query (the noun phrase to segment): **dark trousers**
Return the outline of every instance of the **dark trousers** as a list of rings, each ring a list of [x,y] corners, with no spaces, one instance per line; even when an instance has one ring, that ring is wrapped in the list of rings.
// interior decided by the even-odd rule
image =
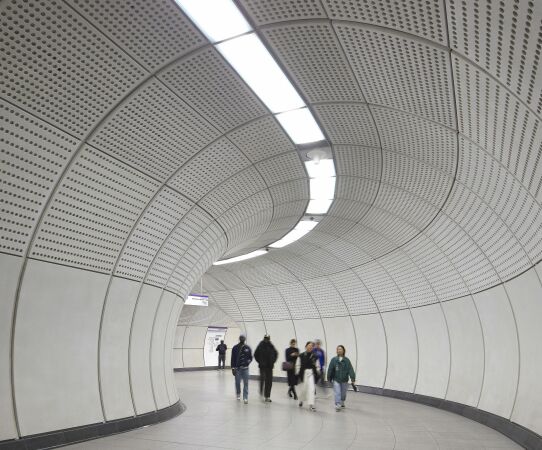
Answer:
[[[225,354],[220,354],[219,352],[218,361],[218,367],[220,368],[222,365],[222,368],[225,368]]]
[[[272,380],[273,368],[260,368],[260,393],[266,398],[270,398],[271,391],[272,385]]]

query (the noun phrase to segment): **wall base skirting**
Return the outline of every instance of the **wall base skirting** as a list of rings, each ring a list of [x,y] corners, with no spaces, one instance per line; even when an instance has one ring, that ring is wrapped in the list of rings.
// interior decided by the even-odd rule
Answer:
[[[160,410],[139,415],[110,421],[39,434],[21,437],[20,439],[0,441],[0,450],[34,450],[48,448],[53,448],[84,441],[100,438],[168,420],[184,412],[187,408],[179,401],[174,404]]]
[[[174,372],[181,372],[202,371],[214,371],[218,370],[218,366],[207,366],[203,367],[192,367],[178,368],[174,368]],[[225,369],[230,370],[231,370],[231,366],[225,366]]]

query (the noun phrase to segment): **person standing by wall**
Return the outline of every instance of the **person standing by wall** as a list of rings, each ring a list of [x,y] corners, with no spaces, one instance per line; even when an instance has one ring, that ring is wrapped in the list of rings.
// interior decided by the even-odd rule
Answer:
[[[288,390],[288,394],[290,398],[298,399],[295,387],[297,384],[296,372],[295,371],[296,361],[299,355],[299,350],[295,339],[291,339],[289,347],[285,351],[285,355],[286,367],[291,367],[286,370],[289,389]]]
[[[328,380],[333,384],[335,407],[336,411],[340,411],[345,405],[346,396],[349,377],[352,383],[355,383],[355,372],[349,359],[345,355],[345,348],[342,344],[337,347],[337,355],[330,362],[328,370]]]
[[[235,384],[237,399],[239,402],[241,398],[241,379],[243,382],[243,400],[246,405],[248,401],[249,366],[252,361],[252,352],[250,348],[246,343],[246,337],[244,333],[239,336],[239,343],[232,348],[231,363],[232,372],[235,377]]]
[[[227,346],[224,342],[224,340],[221,340],[219,345],[215,348],[218,353],[218,370],[222,369],[223,371],[225,368],[225,361]]]
[[[325,384],[325,352],[321,346],[321,342],[319,339],[315,339],[315,345],[313,351],[317,359],[317,367],[319,371],[319,377],[321,384]]]
[[[272,386],[273,368],[278,356],[278,352],[270,340],[270,336],[266,334],[255,350],[254,357],[259,364],[260,372],[260,395],[264,395],[264,402],[271,402],[270,395]]]
[[[315,404],[315,385],[318,379],[317,364],[317,358],[313,351],[313,343],[310,341],[305,344],[305,352],[300,354],[296,362],[296,372],[299,383],[299,406],[302,407],[304,402],[307,402],[311,411],[316,411]]]

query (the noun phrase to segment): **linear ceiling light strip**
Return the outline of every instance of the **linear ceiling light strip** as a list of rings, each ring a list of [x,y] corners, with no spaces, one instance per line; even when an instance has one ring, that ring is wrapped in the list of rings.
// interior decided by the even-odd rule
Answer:
[[[285,131],[296,145],[306,144],[326,140],[314,117],[299,94],[241,12],[231,0],[176,0],[178,5],[223,56],[245,82],[275,116]],[[306,214],[326,214],[334,198],[335,184],[335,171],[333,159],[316,159],[305,163],[310,179],[310,199]],[[302,220],[283,238],[270,245],[270,247],[281,248],[297,240],[314,228],[318,223],[311,216],[310,220]],[[266,250],[258,250],[245,255],[216,262],[215,265],[230,263],[266,254]]]

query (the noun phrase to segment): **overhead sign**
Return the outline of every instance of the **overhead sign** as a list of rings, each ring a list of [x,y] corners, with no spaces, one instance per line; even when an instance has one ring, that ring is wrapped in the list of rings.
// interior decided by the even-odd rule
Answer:
[[[208,306],[208,296],[197,294],[189,294],[186,299],[185,304],[185,305],[204,306]]]

